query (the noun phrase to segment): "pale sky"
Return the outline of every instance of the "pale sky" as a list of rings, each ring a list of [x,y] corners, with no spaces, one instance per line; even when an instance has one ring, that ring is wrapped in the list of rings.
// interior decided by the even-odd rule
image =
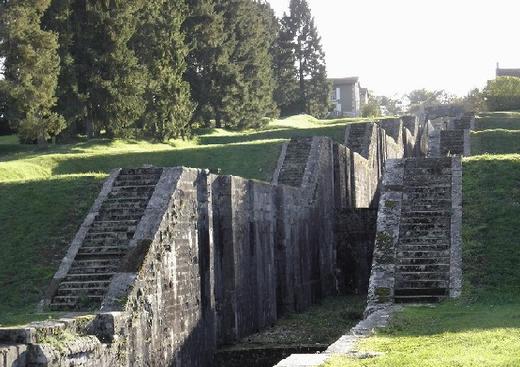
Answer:
[[[500,62],[501,67],[520,67],[520,0],[316,0],[308,0],[312,13],[316,20],[326,55],[329,77],[359,76],[362,86],[374,91],[378,95],[400,95],[419,88],[440,89],[459,95],[465,95],[471,88],[484,86],[487,80],[494,78],[496,63]],[[289,0],[268,0],[280,17],[288,8]]]

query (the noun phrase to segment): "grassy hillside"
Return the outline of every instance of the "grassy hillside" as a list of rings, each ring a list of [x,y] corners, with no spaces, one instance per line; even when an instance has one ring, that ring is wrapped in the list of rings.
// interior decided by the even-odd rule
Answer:
[[[45,318],[49,315],[33,315],[36,305],[42,297],[42,293],[60,262],[70,241],[96,197],[104,179],[111,169],[119,167],[138,167],[148,163],[157,166],[183,166],[220,169],[222,173],[269,181],[276,164],[281,144],[291,136],[330,136],[339,141],[343,140],[345,124],[356,120],[350,119],[321,121],[305,116],[298,116],[288,119],[274,121],[262,131],[231,132],[219,129],[204,131],[195,139],[190,141],[172,141],[167,144],[154,144],[146,141],[96,140],[74,144],[54,146],[42,151],[30,146],[19,145],[15,136],[0,137],[0,230],[2,237],[0,245],[0,324],[20,323],[33,318]]]
[[[486,126],[492,129],[472,133],[474,156],[464,159],[464,188],[463,249],[464,289],[462,299],[443,303],[435,307],[408,307],[394,319],[391,326],[361,343],[361,349],[383,352],[382,356],[365,360],[354,360],[347,358],[337,358],[326,365],[330,367],[401,367],[423,367],[518,366],[520,359],[520,261],[519,239],[520,235],[520,136],[514,131],[520,127],[520,114],[487,114],[484,118],[485,125],[479,122],[479,126]]]

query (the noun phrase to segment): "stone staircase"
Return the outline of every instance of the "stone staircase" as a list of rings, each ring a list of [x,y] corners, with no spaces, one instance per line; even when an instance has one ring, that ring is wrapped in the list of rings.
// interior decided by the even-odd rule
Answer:
[[[130,242],[147,206],[149,200],[162,173],[162,168],[140,168],[138,169],[122,169],[116,179],[109,194],[102,204],[99,213],[92,223],[81,246],[78,251],[66,276],[61,282],[51,300],[50,306],[51,310],[72,311],[88,310],[99,307],[113,276],[118,270],[121,260],[127,253]]]
[[[368,139],[367,134],[367,130],[371,124],[363,123],[354,123],[347,125],[347,131],[345,141],[345,145],[349,147],[351,151],[355,152],[367,158],[367,153],[364,151],[367,144],[366,141]]]
[[[292,139],[287,147],[286,153],[282,168],[278,179],[278,183],[297,187],[301,186],[312,144],[312,138],[303,138],[301,139]]]
[[[440,132],[440,152],[441,156],[454,155],[464,155],[464,130],[460,129],[456,130],[445,130]]]
[[[394,297],[396,303],[437,302],[449,297],[450,266],[451,199],[451,158],[427,159],[423,158],[414,160],[406,160],[404,168],[403,195],[399,228],[399,239],[396,250],[395,290]]]

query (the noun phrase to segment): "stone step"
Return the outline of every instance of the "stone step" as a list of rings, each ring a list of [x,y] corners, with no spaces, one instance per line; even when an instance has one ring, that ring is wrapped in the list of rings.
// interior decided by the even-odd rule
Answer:
[[[62,284],[69,282],[81,282],[79,283],[88,282],[109,282],[112,277],[117,273],[113,272],[109,272],[107,273],[89,273],[67,274]]]
[[[451,159],[442,157],[440,158],[423,158],[409,159],[405,160],[405,170],[409,169],[418,168],[448,168],[452,165]]]
[[[129,228],[135,228],[140,220],[137,219],[130,220],[96,220],[91,224],[90,228],[91,230],[104,229],[109,231],[113,228],[115,232],[125,231]]]
[[[114,210],[106,211],[102,210],[95,218],[95,221],[106,222],[119,222],[134,221],[138,222],[142,217],[144,213],[144,210],[135,211],[137,210],[130,211],[120,210]]]
[[[108,246],[100,247],[102,246],[90,247],[86,247],[82,246],[78,251],[77,255],[80,256],[91,255],[95,254],[99,256],[100,255],[109,256],[120,255],[124,255],[128,250],[127,246],[123,247],[119,246]]]
[[[57,293],[57,297],[76,296],[83,295],[88,297],[93,296],[101,296],[105,295],[108,289],[108,286],[103,286],[101,287],[92,287],[84,288],[80,287],[76,288],[72,287],[68,288],[63,288],[59,289]]]
[[[88,230],[87,234],[92,235],[98,234],[117,233],[132,233],[132,236],[135,231],[137,227],[137,225],[131,226],[119,225],[121,226],[100,225],[98,226],[92,227]]]
[[[434,219],[412,217],[405,215],[403,219],[405,220],[400,222],[400,231],[404,232],[412,230],[422,230],[420,231],[429,230],[436,230],[434,231],[443,230],[449,230],[450,226],[451,220],[446,220],[446,218],[432,218]]]
[[[151,167],[149,168],[122,168],[118,176],[119,177],[126,176],[147,175],[161,175],[164,169],[155,167]]]
[[[441,251],[403,251],[397,250],[397,256],[400,258],[431,258],[444,257],[448,257],[450,256],[450,252],[449,250]]]
[[[442,200],[449,200],[451,196],[451,191],[450,193],[439,191],[430,192],[418,191],[408,192],[404,193],[403,197],[403,201],[409,202],[413,202],[417,200],[429,200],[433,201]]]
[[[151,175],[149,176],[131,176],[119,178],[114,182],[114,187],[127,186],[155,186],[159,180],[160,176]]]
[[[119,266],[119,262],[113,261],[111,264],[107,265],[100,263],[91,264],[85,265],[77,264],[74,262],[68,274],[94,274],[99,273],[104,274],[109,273],[113,273],[118,270]]]
[[[85,242],[92,240],[96,241],[100,240],[111,239],[116,240],[127,241],[133,237],[133,233],[129,232],[92,232],[88,231],[85,237],[84,243]]]
[[[405,174],[409,175],[418,176],[437,176],[441,175],[451,176],[451,165],[448,167],[409,167],[405,168]]]
[[[396,278],[395,287],[396,289],[409,288],[449,288],[449,280],[443,279],[439,279],[417,280],[397,280]]]
[[[406,257],[397,257],[397,264],[400,265],[449,265],[450,261],[450,257],[448,256],[417,257],[410,256]]]
[[[80,295],[71,295],[57,296],[53,297],[53,301],[50,305],[62,304],[76,305],[82,298],[87,298],[94,301],[101,302],[103,298],[103,295],[86,295],[82,294]]]
[[[434,271],[426,272],[428,271],[408,272],[404,272],[398,271],[395,275],[396,282],[409,281],[418,281],[441,280],[445,280],[449,279],[449,274],[445,272]]]
[[[125,238],[100,237],[94,238],[85,239],[82,245],[84,247],[124,247],[128,246],[129,240],[125,235]]]
[[[409,303],[437,303],[442,302],[442,301],[447,299],[447,296],[432,296],[422,295],[418,295],[416,296],[395,296],[394,298],[394,302],[398,304]]]
[[[414,264],[416,265],[396,265],[396,271],[401,272],[449,272],[450,266],[449,264],[422,264],[418,265]]]
[[[436,228],[428,229],[430,228],[423,229],[417,227],[412,229],[410,228],[400,228],[400,238],[411,238],[430,237],[430,238],[434,237],[445,240],[450,238],[450,233],[449,228]]]
[[[440,241],[440,239],[435,237],[423,237],[419,238],[400,238],[399,241],[399,246],[404,245],[404,246],[413,245],[434,245],[445,244],[449,246],[449,241],[445,240],[444,242]]]
[[[396,288],[394,292],[394,296],[419,296],[423,295],[428,296],[445,296],[449,293],[447,288]]]
[[[432,245],[407,245],[399,244],[397,247],[397,251],[443,251],[448,250],[450,249],[450,245],[445,243],[440,243],[442,244]]]

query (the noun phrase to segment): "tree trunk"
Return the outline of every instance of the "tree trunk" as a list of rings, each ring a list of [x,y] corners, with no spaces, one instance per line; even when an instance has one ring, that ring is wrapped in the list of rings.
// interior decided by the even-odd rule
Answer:
[[[39,148],[46,148],[48,145],[48,143],[46,139],[45,138],[44,132],[40,131],[38,134],[37,143]]]
[[[300,101],[299,112],[307,112],[307,107],[305,91],[305,83],[303,65],[303,61],[300,57],[299,62],[299,81],[300,97]]]

